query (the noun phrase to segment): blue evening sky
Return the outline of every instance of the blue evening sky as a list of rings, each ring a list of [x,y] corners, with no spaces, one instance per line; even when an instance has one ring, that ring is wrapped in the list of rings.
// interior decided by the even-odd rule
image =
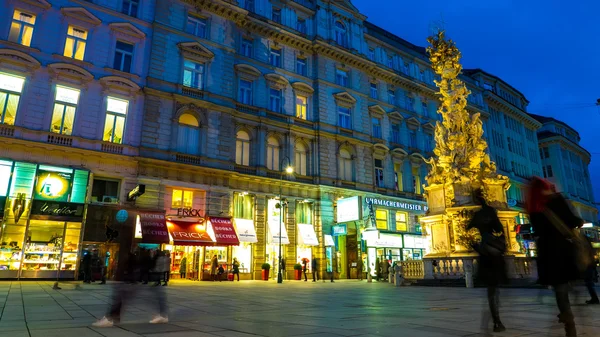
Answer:
[[[595,201],[600,203],[600,108],[594,104],[600,96],[600,27],[598,20],[600,0],[584,0],[575,2],[538,0],[517,1],[513,0],[462,0],[458,1],[438,0],[407,1],[399,0],[353,0],[352,2],[369,21],[417,45],[427,46],[426,39],[435,23],[442,21],[449,37],[455,40],[463,56],[462,63],[465,68],[480,68],[499,77],[523,93],[529,101],[528,112],[552,117],[565,122],[580,133],[582,146],[592,153],[592,161],[589,168],[595,193]]]

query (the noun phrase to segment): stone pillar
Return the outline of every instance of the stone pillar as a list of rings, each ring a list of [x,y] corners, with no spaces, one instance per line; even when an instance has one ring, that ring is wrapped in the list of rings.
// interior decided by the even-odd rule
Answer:
[[[255,226],[258,242],[253,244],[253,262],[254,280],[261,280],[262,265],[265,261],[266,247],[266,232],[267,234],[266,225],[266,196],[257,196],[255,199]]]

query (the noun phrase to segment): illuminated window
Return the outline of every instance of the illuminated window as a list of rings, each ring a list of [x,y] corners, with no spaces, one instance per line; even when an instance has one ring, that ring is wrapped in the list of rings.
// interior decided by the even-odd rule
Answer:
[[[126,117],[128,108],[128,101],[123,100],[111,97],[107,97],[107,108],[105,124],[103,137],[103,141],[116,143],[118,144],[122,144]]]
[[[401,164],[394,164],[395,182],[395,186],[397,191],[403,191],[403,174],[401,166]]]
[[[63,55],[67,57],[72,58],[79,60],[83,60],[85,51],[86,43],[88,32],[85,30],[79,29],[69,25]]]
[[[187,113],[183,113],[179,118],[178,123],[177,140],[177,152],[189,154],[193,155],[197,155],[198,153],[200,138],[199,140],[200,132],[200,125],[197,119],[192,115]]]
[[[122,5],[121,11],[122,13],[133,17],[137,17],[139,4],[139,0],[123,0]]]
[[[114,61],[113,68],[120,71],[127,72],[131,72],[131,67],[133,55],[133,51],[134,47],[133,44],[128,43],[120,41],[117,41],[116,44]]]
[[[387,230],[388,228],[387,220],[388,218],[388,210],[378,209],[375,212],[376,221],[376,225],[377,229]]]
[[[8,40],[25,46],[30,46],[31,41],[36,17],[35,15],[23,12],[19,10],[15,10],[13,16]]]
[[[193,191],[189,191],[176,189],[173,189],[172,198],[172,208],[192,208],[193,204]]]
[[[245,219],[252,220],[254,219],[253,215],[254,207],[254,196],[244,193],[234,193],[234,217],[240,219]]]
[[[307,151],[306,146],[302,143],[296,143],[295,148],[295,172],[300,175],[305,176],[307,175]]]
[[[184,86],[198,89],[203,90],[204,88],[203,84],[204,70],[204,64],[199,63],[188,60],[184,60],[183,84]]]
[[[418,167],[414,167],[412,168],[413,182],[413,188],[415,193],[420,195],[421,193],[422,195],[421,177],[419,176],[419,172]]]
[[[307,104],[308,100],[306,96],[297,95],[296,98],[296,117],[302,119],[306,120],[307,118]]]
[[[278,140],[273,137],[270,137],[267,142],[267,161],[266,165],[268,169],[273,170],[277,170],[277,172],[280,168],[279,155],[280,145],[278,141]]]
[[[5,73],[0,73],[0,124],[14,125],[16,117],[20,95],[21,94],[25,79],[20,77],[13,76]]]
[[[301,201],[296,203],[296,222],[300,224],[313,224],[313,203],[307,200],[305,201]]]
[[[249,165],[250,149],[250,139],[248,133],[244,131],[238,131],[236,137],[236,164],[248,166]]]
[[[396,212],[396,230],[399,231],[404,231],[404,232],[408,231],[408,214],[405,212]]]
[[[71,135],[73,130],[74,123],[74,119],[80,93],[80,91],[76,89],[60,86],[56,86],[56,92],[50,132],[66,135]]]

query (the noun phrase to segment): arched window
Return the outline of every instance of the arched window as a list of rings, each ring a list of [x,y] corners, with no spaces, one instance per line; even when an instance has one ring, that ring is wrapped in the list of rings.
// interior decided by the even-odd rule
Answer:
[[[341,149],[339,155],[339,162],[338,160],[339,165],[338,169],[340,180],[353,181],[353,161],[352,156],[349,151],[345,149]]]
[[[336,43],[344,47],[347,47],[347,35],[345,26],[339,21],[336,21],[335,24],[334,30],[335,34],[334,38]]]
[[[280,148],[279,141],[273,137],[269,137],[267,143],[267,161],[266,165],[268,169],[277,171],[280,170],[279,149]]]
[[[200,139],[200,125],[196,117],[188,113],[184,113],[178,118],[177,146],[176,148],[177,152],[195,155],[199,155],[198,154]]]
[[[301,143],[296,143],[295,148],[295,173],[305,176],[307,175],[308,168],[307,161],[307,150],[305,145]]]
[[[241,165],[249,166],[250,152],[250,138],[247,132],[243,131],[238,131],[236,135],[236,164]]]

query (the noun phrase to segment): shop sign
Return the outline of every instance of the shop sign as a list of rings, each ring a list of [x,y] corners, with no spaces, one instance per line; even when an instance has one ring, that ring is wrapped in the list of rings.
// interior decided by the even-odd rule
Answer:
[[[209,219],[209,223],[213,230],[215,235],[217,245],[239,245],[239,241],[234,229],[232,222],[230,218],[210,217]]]
[[[166,220],[164,212],[154,212],[144,211],[139,214],[140,223],[142,238],[143,243],[169,243],[169,237],[168,230],[166,224]]]
[[[73,173],[71,169],[57,169],[56,171],[52,171],[49,169],[43,169],[39,168],[37,172],[37,179],[34,190],[34,199],[41,200],[47,200],[51,201],[64,202],[68,201],[69,194],[70,194],[72,178],[73,178]]]
[[[332,226],[332,235],[335,236],[347,235],[347,226],[344,224],[339,224],[341,225],[336,225]]]
[[[332,236],[326,234],[325,236],[324,234],[325,241],[325,245],[326,247],[330,247],[335,246],[335,244]]]
[[[187,208],[178,208],[177,211],[177,216],[182,217],[201,217],[203,216],[201,210],[197,209]]]
[[[127,200],[130,201],[135,201],[137,198],[145,193],[145,186],[144,184],[140,184],[138,185],[128,193],[128,197]]]
[[[313,226],[312,224],[298,224],[298,226],[300,237],[299,237],[301,242],[299,243],[301,244],[309,246],[318,246],[319,242]]]
[[[514,199],[508,199],[507,203],[509,207],[513,207],[517,205],[517,201]]]
[[[360,218],[360,211],[361,209],[358,196],[354,196],[354,197],[338,199],[337,204],[337,213],[336,211],[337,218],[337,222],[341,223],[353,221],[358,221]]]
[[[409,248],[415,248],[426,249],[427,247],[427,241],[426,237],[415,235],[404,235],[404,247]]]
[[[402,236],[400,235],[387,234],[381,233],[378,238],[373,238],[368,241],[368,246],[371,247],[395,248],[403,248]]]
[[[56,220],[75,221],[81,221],[83,218],[84,208],[84,204],[77,203],[55,202],[40,200],[33,200],[31,208],[31,218],[38,219]]]
[[[234,221],[236,226],[237,232],[238,238],[239,236],[239,241],[244,242],[253,243],[258,242],[254,226],[254,222],[252,220],[244,219],[239,219],[235,218]]]
[[[387,200],[375,198],[365,198],[365,202],[369,205],[381,206],[400,209],[404,210],[413,211],[417,211],[426,212],[428,209],[426,205],[419,204],[415,203],[398,201],[391,200]]]

